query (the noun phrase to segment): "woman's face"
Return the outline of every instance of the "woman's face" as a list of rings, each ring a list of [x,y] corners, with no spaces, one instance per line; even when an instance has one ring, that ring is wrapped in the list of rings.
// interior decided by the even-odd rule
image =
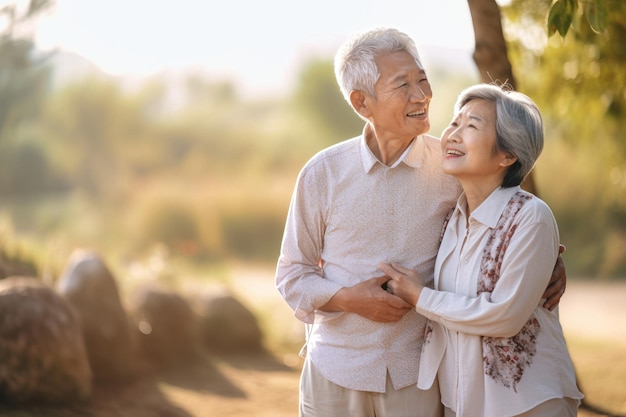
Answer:
[[[443,153],[442,170],[446,173],[452,175],[461,180],[474,180],[483,181],[488,178],[503,178],[507,167],[513,162],[504,152],[496,151],[496,118],[495,103],[482,99],[473,99],[464,105],[456,115],[443,133],[441,142]]]

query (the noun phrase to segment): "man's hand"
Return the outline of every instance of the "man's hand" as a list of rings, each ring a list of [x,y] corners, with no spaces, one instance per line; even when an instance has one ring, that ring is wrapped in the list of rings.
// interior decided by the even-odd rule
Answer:
[[[382,276],[369,279],[353,286],[343,288],[334,295],[329,302],[319,309],[323,311],[336,312],[340,311],[355,313],[372,321],[389,323],[399,321],[408,311],[412,310],[413,307],[400,298],[385,291],[382,287],[389,279],[390,277]]]
[[[542,297],[546,299],[544,303],[543,307],[551,311],[558,305],[565,291],[566,285],[566,275],[565,266],[561,256],[560,255],[565,252],[566,249],[564,245],[559,245],[559,254],[549,283]]]

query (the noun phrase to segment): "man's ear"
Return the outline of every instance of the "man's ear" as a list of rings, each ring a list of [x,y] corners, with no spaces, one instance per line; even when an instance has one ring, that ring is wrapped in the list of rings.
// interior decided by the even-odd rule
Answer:
[[[367,106],[366,97],[365,93],[359,90],[352,90],[349,97],[352,105],[355,111],[363,117],[369,118],[370,114],[369,110]]]

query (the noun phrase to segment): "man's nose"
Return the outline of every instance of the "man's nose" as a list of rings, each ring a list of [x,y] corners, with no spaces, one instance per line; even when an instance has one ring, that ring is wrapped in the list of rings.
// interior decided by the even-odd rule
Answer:
[[[423,101],[427,100],[428,97],[423,88],[418,84],[412,88],[411,95],[411,99],[415,101]]]

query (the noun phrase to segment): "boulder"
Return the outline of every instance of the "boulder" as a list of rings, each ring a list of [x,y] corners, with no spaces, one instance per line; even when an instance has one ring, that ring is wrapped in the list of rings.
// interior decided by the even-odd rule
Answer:
[[[36,278],[15,276],[0,280],[0,402],[20,404],[29,403],[43,403],[68,404],[89,400],[92,389],[92,376],[78,318],[71,305],[52,289]]]
[[[197,358],[199,353],[199,343],[196,318],[187,300],[171,290],[149,286],[138,290],[132,298],[129,304],[129,313],[135,325],[135,331],[137,335],[139,353],[144,361],[156,368],[165,368],[185,363]]]
[[[203,343],[210,350],[217,353],[259,353],[263,351],[262,338],[262,333],[254,314],[232,295],[225,293],[214,293],[210,294],[204,294],[196,298],[194,305],[199,318],[200,336]]]
[[[115,278],[97,253],[86,250],[76,250],[70,257],[57,283],[57,291],[69,301],[77,311],[80,319],[88,355],[95,381],[100,383],[121,382],[125,381],[134,374],[132,365],[133,345],[129,320],[125,310],[122,305]]]

